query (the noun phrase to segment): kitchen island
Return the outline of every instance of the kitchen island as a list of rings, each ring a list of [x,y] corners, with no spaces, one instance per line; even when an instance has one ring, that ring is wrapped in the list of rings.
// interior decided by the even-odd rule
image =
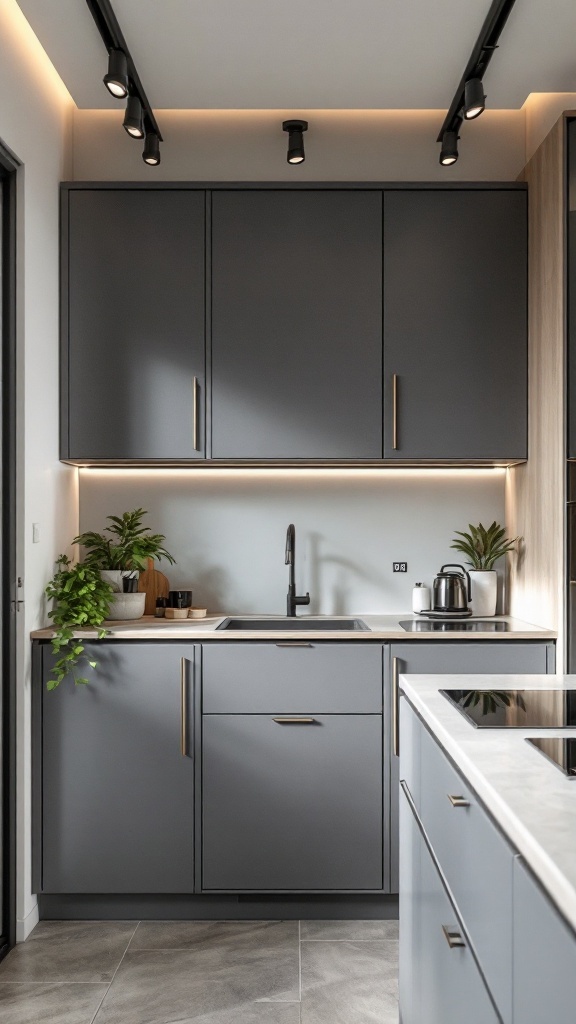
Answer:
[[[443,676],[421,674],[399,676],[400,702],[400,1002],[402,1024],[429,1024],[466,1019],[471,1024],[502,1021],[510,1024],[572,1023],[576,998],[576,783],[528,741],[529,737],[576,737],[576,728],[475,728],[441,692],[457,682]],[[458,691],[560,690],[559,700],[576,689],[575,677],[481,675],[458,676]]]

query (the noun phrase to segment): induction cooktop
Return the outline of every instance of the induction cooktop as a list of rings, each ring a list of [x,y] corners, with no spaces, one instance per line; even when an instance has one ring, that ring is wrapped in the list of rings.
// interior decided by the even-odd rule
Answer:
[[[413,632],[487,632],[510,632],[512,628],[509,622],[489,620],[451,619],[442,620],[415,619],[399,621],[399,625],[406,631]]]
[[[552,737],[546,737],[544,738],[528,738],[527,742],[534,746],[570,779],[576,779],[576,737],[572,738]]]
[[[502,690],[466,690],[458,689],[442,690],[441,692],[476,728],[561,728],[576,727],[576,690],[551,689]]]

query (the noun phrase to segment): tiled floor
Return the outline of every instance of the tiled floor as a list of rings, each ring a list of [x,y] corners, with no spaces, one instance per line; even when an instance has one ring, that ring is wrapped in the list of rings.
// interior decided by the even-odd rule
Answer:
[[[14,949],[0,966],[0,1021],[4,1024],[263,1024],[398,1024],[397,985],[398,923],[393,921],[247,921],[235,922],[41,922],[27,941]]]

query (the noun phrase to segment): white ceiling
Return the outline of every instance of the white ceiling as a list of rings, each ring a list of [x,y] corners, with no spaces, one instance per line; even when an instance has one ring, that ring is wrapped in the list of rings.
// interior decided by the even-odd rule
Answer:
[[[489,7],[491,0],[155,0],[113,0],[113,6],[153,108],[213,109],[445,109],[449,105]],[[576,92],[576,0],[517,0],[484,81],[490,108],[519,108],[530,92]],[[17,0],[79,108],[101,108],[116,105],[101,82],[106,63],[105,49],[84,0]]]

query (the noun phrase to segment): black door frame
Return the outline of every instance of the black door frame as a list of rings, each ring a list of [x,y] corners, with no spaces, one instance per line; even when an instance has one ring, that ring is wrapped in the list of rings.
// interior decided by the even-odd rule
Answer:
[[[1,525],[2,571],[0,613],[2,617],[1,683],[2,687],[2,756],[0,768],[3,779],[2,821],[3,869],[1,881],[3,918],[0,922],[0,960],[16,941],[16,627],[16,615],[19,608],[16,575],[17,541],[16,512],[17,461],[16,446],[16,416],[17,394],[16,361],[16,200],[18,160],[0,143],[0,200],[2,204],[2,240],[0,256],[2,263],[2,329],[1,333],[2,387],[1,500]]]

